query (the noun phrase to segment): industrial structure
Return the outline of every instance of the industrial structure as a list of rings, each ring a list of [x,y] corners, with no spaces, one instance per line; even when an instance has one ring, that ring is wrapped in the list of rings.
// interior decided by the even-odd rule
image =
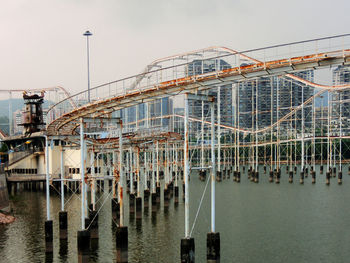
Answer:
[[[215,261],[220,259],[220,236],[215,229],[215,182],[232,177],[237,184],[246,174],[249,180],[258,183],[261,166],[271,182],[281,183],[283,175],[291,184],[296,176],[302,185],[308,174],[316,184],[316,171],[325,176],[328,185],[335,176],[341,185],[343,172],[342,165],[350,158],[349,143],[349,96],[350,34],[340,36],[330,37],[238,52],[224,47],[212,47],[157,60],[150,64],[141,74],[95,87],[64,99],[51,106],[47,114],[46,129],[41,131],[29,121],[24,122],[26,136],[10,137],[2,140],[8,146],[9,162],[7,169],[8,181],[15,184],[21,180],[44,181],[47,197],[47,220],[45,226],[47,252],[52,252],[52,220],[50,204],[50,186],[59,189],[62,201],[60,216],[60,227],[63,239],[67,230],[67,213],[65,207],[65,190],[81,193],[81,228],[78,232],[78,246],[80,258],[84,258],[89,249],[90,238],[97,238],[98,207],[95,202],[99,184],[110,184],[110,200],[117,226],[117,262],[127,262],[128,230],[123,214],[127,211],[140,219],[142,209],[148,209],[150,202],[155,212],[162,195],[165,207],[173,194],[177,203],[181,192],[184,198],[185,212],[185,233],[181,243],[181,262],[194,262],[194,243],[189,216],[189,176],[198,170],[202,180],[210,180],[211,198],[211,219],[207,237],[207,259]],[[333,85],[326,85],[315,82],[315,71],[330,67],[333,73]],[[129,199],[129,207],[125,208],[125,196]],[[43,122],[40,117],[35,123],[42,126]],[[39,105],[30,99],[27,105]],[[42,114],[42,110],[35,108],[38,115]]]

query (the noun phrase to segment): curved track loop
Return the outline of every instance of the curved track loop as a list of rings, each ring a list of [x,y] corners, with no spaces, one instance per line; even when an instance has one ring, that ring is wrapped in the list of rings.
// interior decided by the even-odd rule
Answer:
[[[111,85],[115,85],[115,93],[108,93],[104,100],[96,96],[96,101],[71,110],[63,109],[62,115],[50,123],[47,127],[47,135],[71,135],[76,134],[75,130],[79,123],[80,117],[86,117],[97,118],[102,116],[107,117],[114,111],[162,98],[190,92],[195,92],[203,90],[207,90],[213,87],[242,81],[259,77],[274,75],[284,76],[307,85],[314,86],[322,90],[314,96],[319,96],[327,90],[348,89],[349,87],[342,86],[336,87],[326,86],[306,81],[290,74],[293,72],[332,66],[337,65],[350,65],[350,49],[345,49],[344,45],[339,49],[329,47],[326,52],[322,52],[317,48],[316,52],[293,57],[291,56],[281,57],[281,55],[277,56],[280,59],[269,60],[265,60],[265,51],[271,51],[271,48],[282,47],[288,49],[289,45],[312,44],[315,42],[318,48],[318,41],[323,40],[329,41],[335,39],[349,37],[350,34],[341,36],[305,41],[242,52],[238,52],[227,48],[219,47],[214,47],[164,58],[155,61],[146,68],[147,73],[145,73],[118,81],[109,83],[93,88],[97,92],[104,89],[111,89]],[[174,60],[180,60],[185,56],[189,57],[202,52],[217,52],[217,54],[225,54],[209,58],[212,59],[230,58],[235,60],[234,67],[196,75],[191,75],[187,72],[180,71],[174,73],[179,65],[188,70],[189,62],[152,71],[149,70],[158,66],[162,63]],[[254,133],[266,131],[292,115],[295,111],[301,109],[301,104],[271,126],[260,130],[254,131]],[[253,59],[252,51],[264,52],[264,60]],[[179,72],[186,77],[172,78],[165,74],[166,81],[162,81],[163,72],[167,73],[170,71],[173,77],[178,75]],[[67,99],[71,100],[77,100],[87,92],[85,91]],[[63,101],[53,106],[51,110],[56,108],[60,109],[65,101]],[[147,79],[156,76],[156,81],[147,85]],[[130,82],[127,87],[124,87],[125,80]],[[309,104],[313,99],[313,97],[304,102]],[[250,63],[242,64],[241,58]],[[123,90],[120,90],[121,83]],[[339,48],[339,44],[334,47]]]

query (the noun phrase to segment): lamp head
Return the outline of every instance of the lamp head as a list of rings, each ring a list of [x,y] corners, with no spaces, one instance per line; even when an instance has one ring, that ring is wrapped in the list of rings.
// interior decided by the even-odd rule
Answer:
[[[93,35],[92,34],[88,29],[83,35],[88,37],[89,36]]]

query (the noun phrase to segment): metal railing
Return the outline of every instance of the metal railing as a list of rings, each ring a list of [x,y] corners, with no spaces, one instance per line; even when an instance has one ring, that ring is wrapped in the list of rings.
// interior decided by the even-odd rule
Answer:
[[[350,34],[345,34],[334,36],[271,46],[243,51],[234,53],[212,56],[213,52],[207,52],[203,51],[199,54],[193,53],[193,60],[174,65],[162,67],[158,69],[103,84],[90,89],[91,104],[118,96],[125,96],[131,93],[143,91],[152,88],[156,88],[164,82],[172,81],[177,85],[177,80],[190,77],[194,79],[225,70],[236,68],[239,72],[249,65],[258,64],[263,67],[271,61],[275,63],[292,63],[293,59],[304,56],[311,55],[321,56],[326,53],[344,57],[350,54]],[[88,104],[88,90],[84,90],[57,103],[48,110],[47,119],[48,124],[63,115],[74,110],[72,104],[72,100],[79,108]],[[195,63],[201,63],[200,67],[196,67]],[[198,68],[201,68],[199,73]]]

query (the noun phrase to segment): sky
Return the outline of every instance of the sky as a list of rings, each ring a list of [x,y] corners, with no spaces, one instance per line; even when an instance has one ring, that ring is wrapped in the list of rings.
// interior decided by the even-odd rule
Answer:
[[[62,86],[73,94],[87,88],[87,67],[86,38],[82,34],[89,29],[93,34],[90,38],[90,69],[91,87],[140,73],[146,65],[159,58],[215,45],[225,46],[237,50],[245,50],[296,41],[349,33],[350,17],[348,13],[350,9],[350,0],[296,0],[292,1],[274,0],[123,0],[1,0],[0,9],[0,89],[38,89],[55,86]]]

